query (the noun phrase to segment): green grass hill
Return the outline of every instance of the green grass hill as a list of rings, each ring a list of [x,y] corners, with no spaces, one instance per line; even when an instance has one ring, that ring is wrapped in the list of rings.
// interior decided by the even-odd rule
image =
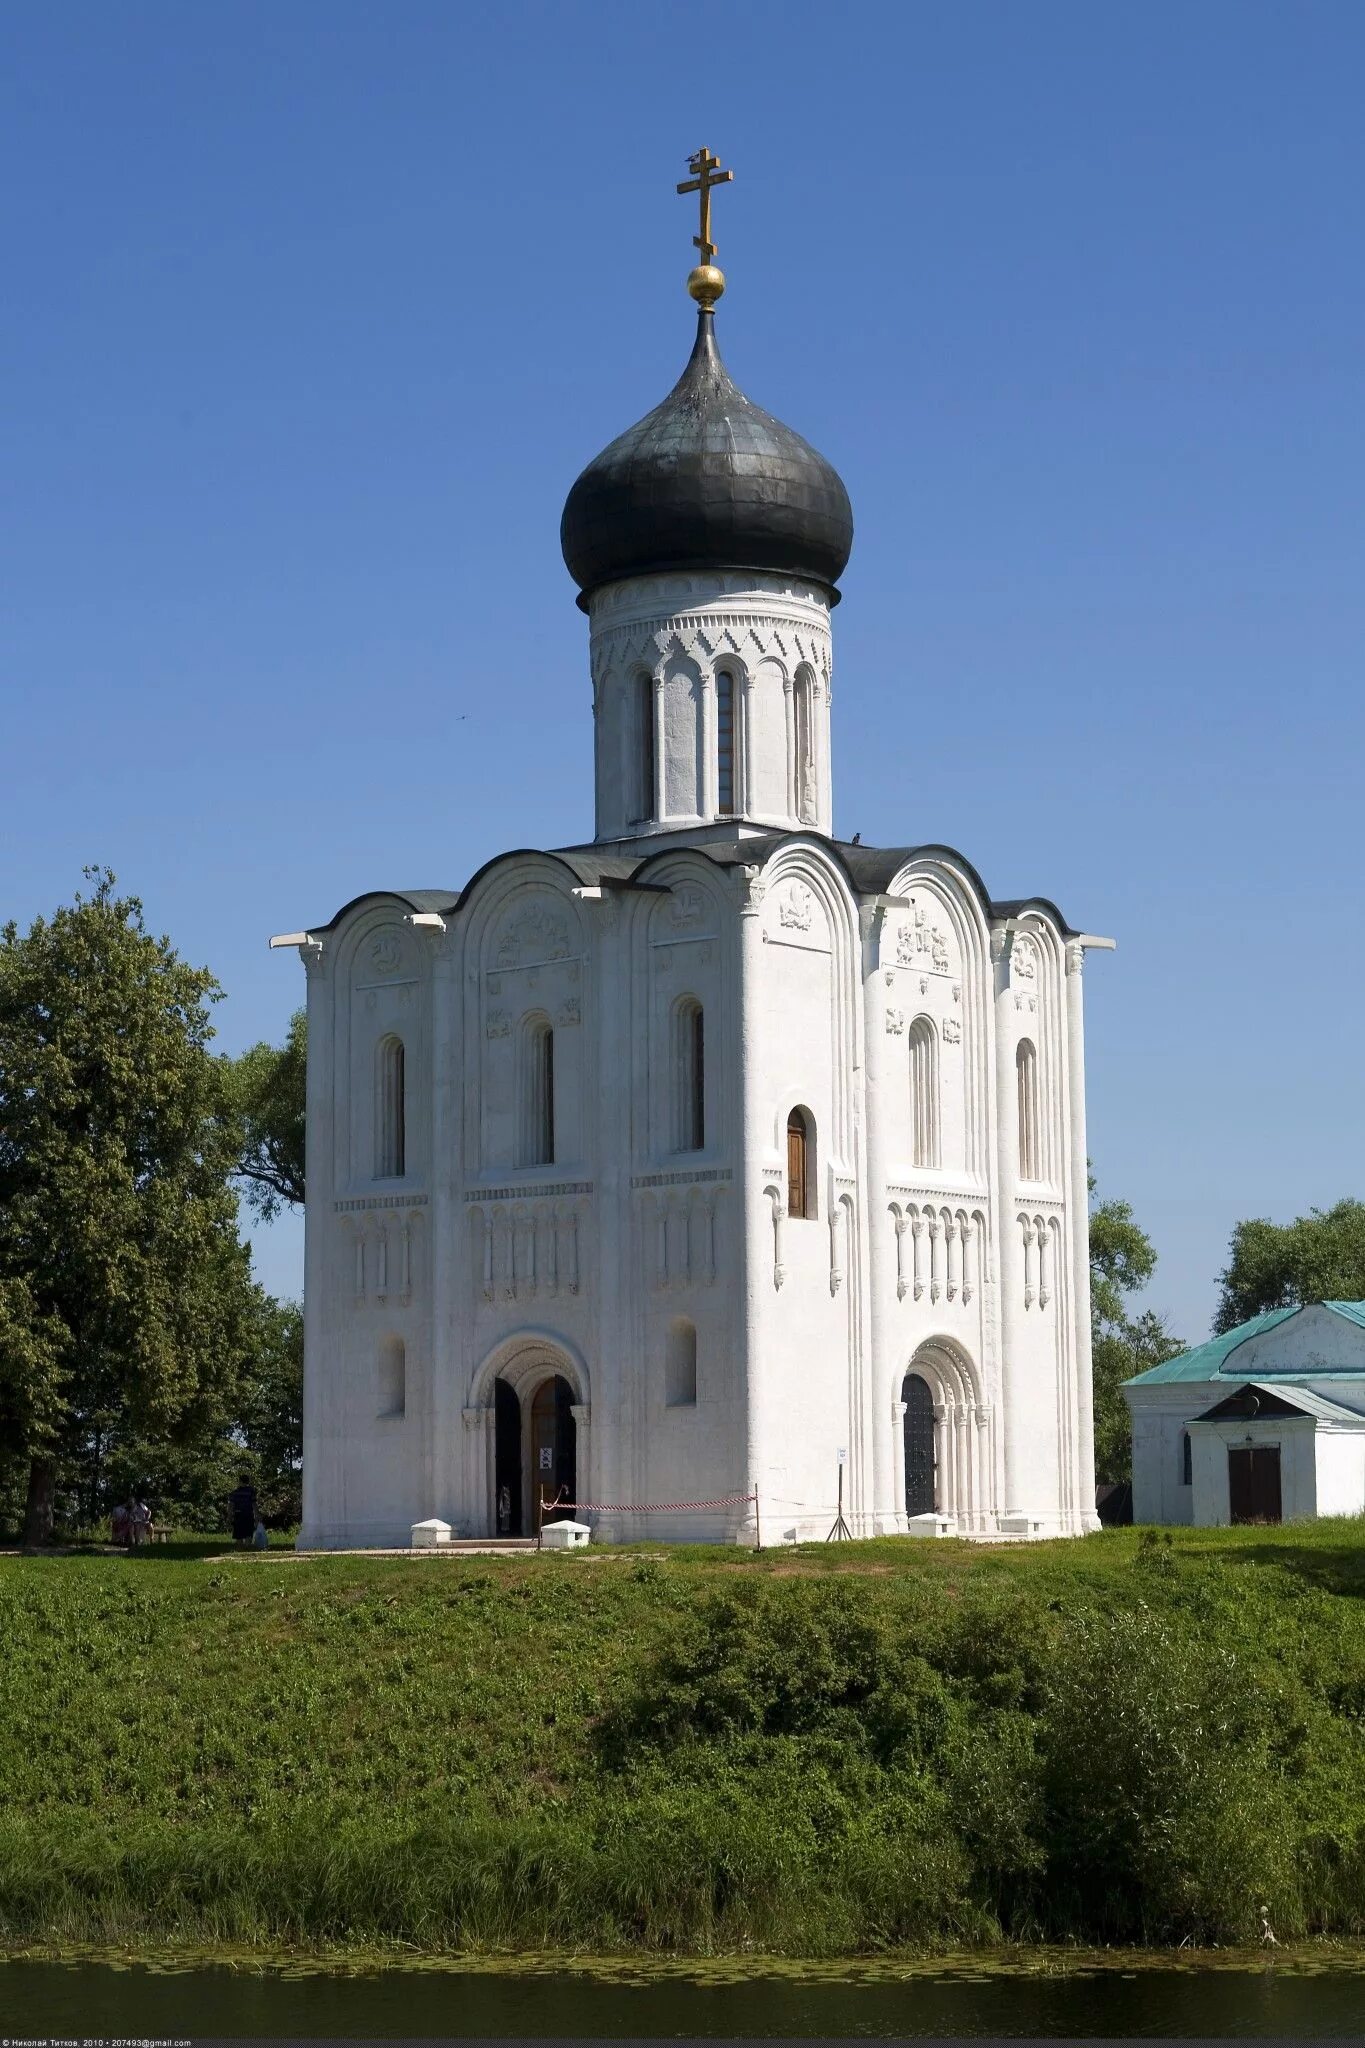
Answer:
[[[744,1951],[833,1956],[918,1944],[1013,1940],[1170,1943],[1253,1939],[1263,1904],[1280,1938],[1365,1927],[1365,1530],[1351,1522],[1306,1529],[1102,1535],[1076,1543],[1005,1548],[904,1540],[764,1553],[602,1549],[567,1557],[374,1559],[215,1555],[207,1542],[138,1554],[0,1558],[0,1940],[409,1945],[419,1950]]]

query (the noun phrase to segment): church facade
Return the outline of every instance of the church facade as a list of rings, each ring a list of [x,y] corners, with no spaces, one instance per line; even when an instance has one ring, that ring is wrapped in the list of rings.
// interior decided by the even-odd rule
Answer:
[[[943,845],[867,848],[832,836],[832,614],[853,534],[847,494],[828,462],[740,393],[720,361],[713,329],[721,274],[704,263],[689,282],[699,306],[697,346],[670,397],[591,463],[568,496],[560,538],[587,617],[595,731],[595,834],[590,843],[495,857],[459,890],[373,891],[311,931],[287,935],[307,964],[308,1050],[303,1547],[396,1545],[432,1515],[467,1537],[534,1533],[545,1502],[572,1503],[600,1538],[754,1541],[756,1506],[765,1543],[826,1536],[840,1495],[852,1534],[1062,1535],[1094,1528],[1082,970],[1088,939],[1043,898],[996,902],[968,861]]]

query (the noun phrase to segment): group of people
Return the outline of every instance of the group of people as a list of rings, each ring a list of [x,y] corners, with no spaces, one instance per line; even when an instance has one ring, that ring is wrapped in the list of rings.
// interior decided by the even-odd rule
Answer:
[[[135,1547],[150,1541],[155,1526],[150,1508],[146,1502],[137,1495],[130,1495],[127,1501],[116,1505],[112,1514],[112,1538],[114,1543],[127,1547]]]
[[[229,1498],[230,1525],[234,1541],[261,1550],[268,1548],[268,1535],[263,1518],[258,1512],[255,1489],[244,1476]],[[133,1549],[149,1542],[157,1531],[150,1507],[140,1495],[134,1493],[113,1508],[111,1520],[113,1544]]]

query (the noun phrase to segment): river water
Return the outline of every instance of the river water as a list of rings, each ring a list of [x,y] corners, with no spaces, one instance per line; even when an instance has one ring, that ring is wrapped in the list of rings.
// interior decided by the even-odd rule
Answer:
[[[808,2036],[1365,2036],[1365,1969],[1277,1962],[1239,1967],[1063,1967],[1042,1971],[951,1965],[940,1970],[752,1973],[724,1969],[628,1971],[403,1968],[333,1972],[312,1967],[176,1966],[0,1960],[0,2035],[7,2037],[226,2037],[748,2036],[754,2038]]]

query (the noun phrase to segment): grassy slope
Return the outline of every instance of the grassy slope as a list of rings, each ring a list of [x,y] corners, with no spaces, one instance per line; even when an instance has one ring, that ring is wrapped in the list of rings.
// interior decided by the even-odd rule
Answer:
[[[0,1933],[15,1938],[406,1942],[422,1947],[757,1949],[832,1955],[932,1939],[1246,1939],[1264,1901],[1281,1934],[1365,1927],[1365,1534],[1353,1523],[1302,1530],[1184,1534],[1146,1551],[1135,1532],[1010,1550],[905,1541],[765,1554],[658,1550],[502,1560],[212,1559],[208,1544],[129,1557],[0,1558]]]

